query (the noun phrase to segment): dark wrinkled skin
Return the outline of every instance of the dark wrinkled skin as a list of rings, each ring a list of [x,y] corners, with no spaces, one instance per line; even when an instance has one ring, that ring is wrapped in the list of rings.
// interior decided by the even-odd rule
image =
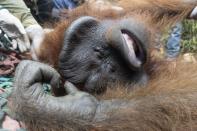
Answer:
[[[110,83],[118,82],[125,83],[137,83],[143,85],[147,83],[147,76],[144,70],[144,64],[146,63],[148,46],[148,35],[147,31],[143,25],[133,19],[116,20],[110,20],[100,21],[95,18],[86,16],[87,17],[82,17],[74,21],[65,32],[64,44],[59,58],[59,71],[62,77],[67,80],[73,83],[78,87],[80,87],[84,90],[91,93],[95,92],[98,93],[105,91],[106,85]],[[138,53],[141,64],[136,66],[136,62],[129,55],[130,51],[124,41],[122,34],[124,32],[128,32],[129,35],[131,35],[133,40],[135,40],[135,43],[139,45],[141,49]]]
[[[64,86],[67,93],[67,95],[60,97],[55,97],[44,93],[42,84],[46,83],[50,84],[52,88],[58,88],[60,84],[60,76],[54,69],[47,65],[38,62],[28,61],[22,61],[17,68],[16,75],[15,73],[14,88],[15,86],[13,93],[11,97],[11,108],[15,113],[15,118],[25,123],[32,121],[36,123],[43,124],[42,120],[47,118],[53,121],[60,121],[65,122],[64,129],[67,130],[70,126],[74,126],[71,128],[75,129],[74,123],[77,124],[85,124],[86,122],[90,123],[96,121],[101,121],[107,118],[109,113],[113,111],[118,110],[122,108],[128,108],[129,106],[128,102],[123,100],[105,100],[99,101],[93,96],[87,93],[79,91],[74,85],[69,82],[65,82]],[[31,115],[35,117],[29,121],[28,116]],[[32,103],[25,106],[23,105],[26,103]],[[70,122],[74,125],[69,125]],[[76,130],[79,130],[78,127],[76,127]]]
[[[48,124],[44,126],[56,130],[68,130],[72,129],[77,130],[83,130],[78,125],[85,125],[84,130],[88,130],[94,127],[94,123],[108,119],[111,113],[124,109],[126,109],[133,105],[127,100],[120,100],[116,99],[112,100],[98,100],[93,96],[87,93],[79,91],[72,83],[74,83],[77,87],[82,86],[82,90],[93,93],[99,93],[103,92],[108,84],[119,82],[145,84],[147,83],[147,76],[144,70],[144,65],[146,62],[148,43],[147,33],[143,25],[139,24],[133,19],[127,19],[119,21],[100,21],[92,17],[83,17],[74,21],[66,31],[65,34],[64,45],[60,55],[59,66],[59,71],[66,81],[63,89],[60,75],[51,67],[37,62],[29,61],[24,61],[19,64],[15,76],[15,88],[11,98],[11,108],[15,113],[15,118],[25,123],[30,130],[29,125],[33,121],[34,129],[35,131],[37,125]],[[130,60],[128,55],[131,50],[127,50],[127,46],[121,34],[125,30],[129,32],[142,51],[139,56],[141,63],[140,65],[136,65],[136,60],[132,58]],[[53,93],[56,95],[60,92],[62,96],[60,98],[45,94],[42,88],[42,83],[47,83],[51,85]],[[53,122],[50,124],[45,122],[44,119],[49,119]],[[60,129],[57,123],[64,123]],[[28,116],[35,116],[36,119],[32,118],[31,121]],[[38,130],[43,130],[39,126]],[[110,29],[108,25],[112,25]]]

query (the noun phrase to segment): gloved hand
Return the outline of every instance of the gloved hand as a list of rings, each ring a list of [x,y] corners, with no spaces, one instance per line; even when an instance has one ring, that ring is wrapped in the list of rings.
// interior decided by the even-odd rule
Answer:
[[[111,4],[110,2],[102,0],[88,0],[87,2],[88,2],[90,6],[91,4],[91,8],[96,9],[102,11],[113,10],[119,12],[123,11],[123,8],[119,6]]]
[[[190,14],[189,18],[193,19],[197,19],[197,5],[192,11]]]
[[[27,51],[30,47],[30,43],[26,32],[23,26],[19,20],[19,19],[12,15],[8,10],[4,9],[3,9],[1,10],[0,11],[0,26],[1,28],[9,38],[11,41],[12,47],[10,47],[14,50],[18,50],[17,49],[21,52],[23,52]]]
[[[35,51],[38,51],[40,47],[40,45],[42,42],[44,38],[45,34],[45,32],[43,28],[39,25],[31,25],[29,26],[25,29],[29,37],[32,42],[31,43],[32,47],[31,45],[31,51],[33,59],[35,59],[36,61],[37,57],[36,54],[38,53]]]

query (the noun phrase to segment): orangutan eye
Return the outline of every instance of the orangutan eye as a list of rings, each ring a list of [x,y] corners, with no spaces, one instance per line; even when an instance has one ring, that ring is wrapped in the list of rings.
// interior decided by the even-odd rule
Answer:
[[[96,47],[94,48],[94,52],[95,52],[97,57],[100,59],[104,58],[105,57],[105,53],[103,48],[101,47]]]

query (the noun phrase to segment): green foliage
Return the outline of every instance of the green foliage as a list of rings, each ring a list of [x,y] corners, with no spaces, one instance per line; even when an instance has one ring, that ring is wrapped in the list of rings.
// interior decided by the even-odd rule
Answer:
[[[188,52],[197,53],[197,21],[191,20],[184,20],[183,23],[183,27],[182,42],[182,52]]]

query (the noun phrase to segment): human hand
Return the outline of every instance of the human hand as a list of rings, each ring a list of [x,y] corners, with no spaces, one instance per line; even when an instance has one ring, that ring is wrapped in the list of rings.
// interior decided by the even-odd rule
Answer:
[[[29,37],[32,42],[31,43],[31,52],[33,59],[37,60],[37,56],[38,52],[36,51],[38,51],[43,40],[45,35],[45,32],[43,28],[39,25],[32,25],[30,26],[25,29]]]
[[[26,32],[22,24],[19,20],[19,19],[12,15],[8,10],[4,9],[0,10],[0,26],[1,28],[4,32],[9,38],[11,42],[11,47],[9,47],[13,50],[17,50],[17,48],[20,52],[24,52],[27,51],[30,47],[30,43]]]
[[[18,131],[16,130],[20,128],[20,126],[19,122],[15,121],[17,120],[14,120],[8,116],[5,116],[5,118],[2,124],[2,128],[6,130],[13,131]]]

